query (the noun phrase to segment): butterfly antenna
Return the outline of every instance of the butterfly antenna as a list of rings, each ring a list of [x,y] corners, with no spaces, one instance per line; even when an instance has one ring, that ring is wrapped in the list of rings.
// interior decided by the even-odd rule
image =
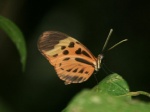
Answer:
[[[102,49],[102,53],[104,51],[106,47],[111,35],[113,31],[113,29],[110,29],[110,31],[108,35],[106,40]]]
[[[126,41],[128,41],[128,39],[125,39],[117,43],[108,49],[109,50],[113,49],[114,48],[120,44]]]

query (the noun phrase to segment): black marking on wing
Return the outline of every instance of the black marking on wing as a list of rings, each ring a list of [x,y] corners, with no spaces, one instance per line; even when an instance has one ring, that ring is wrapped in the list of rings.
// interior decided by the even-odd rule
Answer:
[[[62,64],[61,62],[59,65],[59,68]]]
[[[65,58],[64,57],[63,61],[66,61],[70,59],[69,57]]]
[[[77,48],[79,49],[74,52],[77,54],[81,54],[81,48]]]
[[[88,74],[90,72],[86,71],[85,74]]]
[[[94,67],[94,64],[88,61],[81,58],[75,58],[76,61],[86,64],[90,65]]]
[[[70,72],[72,69],[72,68],[65,71]]]
[[[60,32],[52,31],[47,31],[45,32],[41,35],[39,40],[38,43],[38,48],[41,50],[48,51],[54,49],[54,46],[60,42],[60,40],[61,40],[65,39],[69,36],[65,34]]]
[[[67,47],[65,46],[61,46],[61,50],[65,49]]]
[[[89,54],[85,51],[83,49],[82,54],[84,55],[90,58],[91,58]]]
[[[81,73],[85,72],[84,71],[84,69],[82,69],[78,72]]]
[[[64,50],[63,53],[65,55],[69,54],[69,51],[68,50]]]
[[[70,42],[68,46],[69,48],[73,48],[74,46],[74,42]]]
[[[53,54],[53,57],[57,57],[58,55],[59,54],[55,54],[54,56]]]
[[[78,69],[77,67],[75,70],[72,71],[76,73]]]

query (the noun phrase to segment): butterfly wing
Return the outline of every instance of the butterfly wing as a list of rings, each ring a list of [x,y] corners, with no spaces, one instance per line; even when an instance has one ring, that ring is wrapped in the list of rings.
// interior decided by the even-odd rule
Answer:
[[[77,57],[76,55],[72,56],[74,55],[70,56],[68,56],[61,58],[58,59],[55,66],[55,69],[60,79],[64,80],[65,82],[65,84],[76,83],[80,83],[86,81],[92,74],[94,70],[94,66],[93,63],[90,62],[85,60],[85,59],[81,57]]]
[[[56,71],[60,79],[64,80],[66,84],[75,83],[80,83],[87,80],[92,74],[95,68],[96,64],[96,59],[93,55],[85,46],[75,39],[63,33],[54,31],[45,31],[40,37],[38,43],[38,47],[41,52],[55,68]]]

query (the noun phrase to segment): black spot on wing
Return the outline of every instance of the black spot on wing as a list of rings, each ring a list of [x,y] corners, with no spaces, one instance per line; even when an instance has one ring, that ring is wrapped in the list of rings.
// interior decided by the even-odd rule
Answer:
[[[61,70],[64,70],[62,67]]]
[[[77,67],[75,70],[72,71],[75,73],[76,73],[78,69]]]
[[[84,71],[84,69],[82,69],[78,72],[81,73],[85,72]]]
[[[61,63],[58,65],[61,66],[63,64]]]
[[[53,57],[57,57],[58,55],[59,54],[55,54],[54,56],[53,54]]]
[[[87,60],[80,58],[75,58],[76,61],[89,65],[93,66],[94,68],[94,64],[90,62]]]
[[[68,50],[64,50],[63,53],[65,55],[69,54],[69,51]]]
[[[85,74],[88,74],[90,72],[86,71]]]
[[[61,50],[65,49],[67,47],[65,46],[61,46]]]
[[[90,58],[91,58],[89,54],[85,51],[83,49],[82,54],[84,55]]]
[[[69,70],[65,70],[68,72],[69,72],[73,69],[67,69]]]
[[[69,48],[73,48],[74,46],[74,42],[70,42],[68,46]]]
[[[77,54],[81,54],[81,48],[77,48],[79,49],[74,52]]]

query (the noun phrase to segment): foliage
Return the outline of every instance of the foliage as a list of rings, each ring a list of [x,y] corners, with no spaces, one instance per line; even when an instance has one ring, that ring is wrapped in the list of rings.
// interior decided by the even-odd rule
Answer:
[[[16,46],[19,52],[21,59],[20,59],[22,64],[22,68],[23,72],[25,70],[26,60],[27,51],[26,50],[26,46],[23,34],[22,33],[19,28],[14,24],[16,23],[14,23],[10,20],[2,16],[0,16],[0,28],[6,32],[6,33]]]
[[[84,90],[77,94],[69,104],[66,109],[63,110],[63,112],[149,112],[150,108],[150,104],[149,103],[145,103],[140,101],[134,100],[131,99],[132,93],[129,96],[129,88],[126,82],[122,77],[115,73],[110,75],[103,80],[95,87],[91,90]]]

